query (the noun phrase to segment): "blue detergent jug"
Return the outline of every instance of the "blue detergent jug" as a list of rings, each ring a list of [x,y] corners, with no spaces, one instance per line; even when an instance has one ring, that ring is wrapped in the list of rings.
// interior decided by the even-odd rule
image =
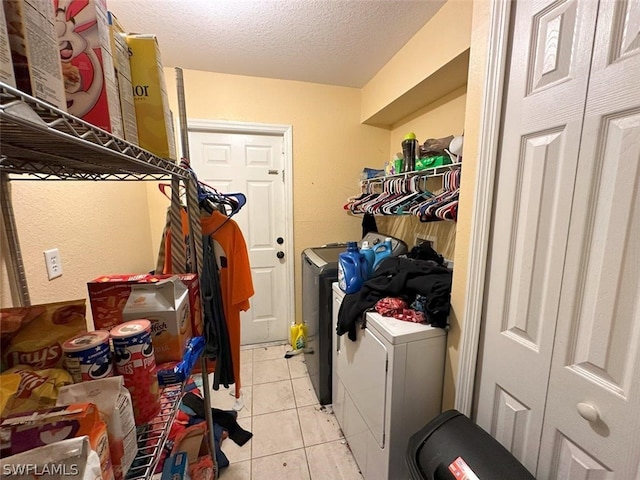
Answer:
[[[360,253],[364,256],[367,263],[367,280],[372,277],[374,262],[375,264],[375,252],[370,247],[368,241],[363,241],[360,249]]]
[[[374,246],[373,250],[375,254],[375,259],[373,267],[374,271],[377,268],[381,261],[390,256],[392,252],[392,243],[391,238],[387,237],[383,242],[375,246]]]
[[[356,242],[348,242],[346,251],[339,254],[338,263],[338,281],[340,289],[349,294],[355,293],[359,291],[367,277],[367,266],[365,257],[359,251]]]

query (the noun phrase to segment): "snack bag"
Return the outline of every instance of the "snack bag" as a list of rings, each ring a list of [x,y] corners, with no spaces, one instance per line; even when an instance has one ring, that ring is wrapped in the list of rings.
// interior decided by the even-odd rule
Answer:
[[[63,368],[62,342],[82,332],[86,332],[86,305],[85,299],[23,307],[7,308],[0,309],[0,345],[3,370],[18,365],[28,365],[36,369]]]
[[[34,448],[52,444],[59,441],[77,437],[88,436],[91,447],[98,455],[103,480],[114,480],[110,455],[106,424],[100,417],[99,411],[95,404],[87,403],[78,403],[65,406],[52,408],[28,413],[24,415],[11,417],[2,421],[0,425],[0,433],[2,437],[10,439],[9,444],[3,446],[3,455],[14,455],[28,451]]]
[[[58,480],[62,478],[70,480],[95,480],[101,478],[100,461],[96,452],[92,450],[87,436],[60,441],[5,458],[0,459],[0,470],[6,480],[23,480],[36,478],[35,471],[42,475],[37,475],[38,480]]]
[[[71,376],[66,370],[57,369],[36,370],[28,366],[20,365],[0,374],[0,418],[5,418],[12,415],[53,407],[56,403],[60,387],[73,383]]]

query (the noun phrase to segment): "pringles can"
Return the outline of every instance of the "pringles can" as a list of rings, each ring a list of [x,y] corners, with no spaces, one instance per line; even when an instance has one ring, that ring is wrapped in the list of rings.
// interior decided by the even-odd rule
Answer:
[[[63,343],[62,348],[65,357],[64,361],[65,367],[72,377],[75,383],[105,378],[113,376],[113,370],[112,357],[109,340],[109,333],[105,331],[93,331],[80,334],[69,339]]]
[[[151,337],[151,323],[145,318],[124,323],[111,329],[110,334],[113,343],[115,360],[115,372],[123,377],[125,387],[130,391],[136,425],[140,425],[151,421],[160,411],[160,395],[157,377],[156,366]]]

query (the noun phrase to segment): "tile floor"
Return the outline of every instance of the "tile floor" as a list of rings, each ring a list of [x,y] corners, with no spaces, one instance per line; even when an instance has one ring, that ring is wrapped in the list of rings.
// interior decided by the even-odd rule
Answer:
[[[245,406],[238,412],[238,422],[245,429],[253,432],[253,438],[241,448],[228,438],[222,442],[222,449],[230,461],[230,466],[221,470],[220,480],[362,480],[362,477],[331,410],[320,406],[307,373],[303,354],[287,359],[283,358],[288,345],[245,347],[241,352],[241,367],[242,389]],[[216,408],[231,409],[235,399],[230,390],[222,388],[212,394],[212,403]]]

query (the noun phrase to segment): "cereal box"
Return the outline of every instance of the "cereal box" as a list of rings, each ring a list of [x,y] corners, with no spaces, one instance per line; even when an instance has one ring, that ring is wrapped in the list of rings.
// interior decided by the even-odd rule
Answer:
[[[59,55],[62,66],[68,113],[109,132],[120,138],[124,138],[117,83],[112,56],[106,0],[53,0],[55,8],[56,31],[58,35]]]
[[[139,142],[139,146],[160,157],[172,159],[176,158],[175,142],[171,117],[165,83],[161,57],[156,35],[147,34],[129,34],[126,38],[130,51],[130,60]]]
[[[58,59],[58,45],[55,27],[53,6],[50,0],[2,0],[15,78],[15,84],[19,90],[48,103],[66,112],[65,94],[60,63]]]
[[[13,455],[66,439],[88,435],[92,450],[96,451],[100,460],[102,476],[104,480],[114,480],[106,424],[101,418],[99,411],[95,404],[89,403],[77,403],[71,405],[55,407],[5,419],[0,425],[0,431],[11,439],[6,454]]]
[[[16,84],[12,61],[6,20],[5,19],[4,8],[0,8],[0,81],[15,88]]]
[[[126,34],[122,26],[112,12],[108,12],[109,25],[113,62],[118,85],[118,90],[124,133],[124,138],[131,143],[138,144],[137,126],[131,77],[131,72],[128,47],[126,43]]]
[[[105,275],[88,282],[88,289],[94,324],[96,329],[108,330],[123,322],[122,312],[131,292],[131,285],[139,283],[152,283],[172,277],[171,275],[129,274],[130,275]],[[197,274],[177,274],[178,278],[186,285],[189,291],[189,306],[192,330],[194,336],[204,335],[200,294],[199,280]]]
[[[152,340],[156,361],[160,363],[175,361],[181,361],[188,341],[192,335],[189,311],[188,288],[175,276],[155,283],[145,283],[132,285],[131,293],[123,311],[123,320],[147,319],[151,322]]]

